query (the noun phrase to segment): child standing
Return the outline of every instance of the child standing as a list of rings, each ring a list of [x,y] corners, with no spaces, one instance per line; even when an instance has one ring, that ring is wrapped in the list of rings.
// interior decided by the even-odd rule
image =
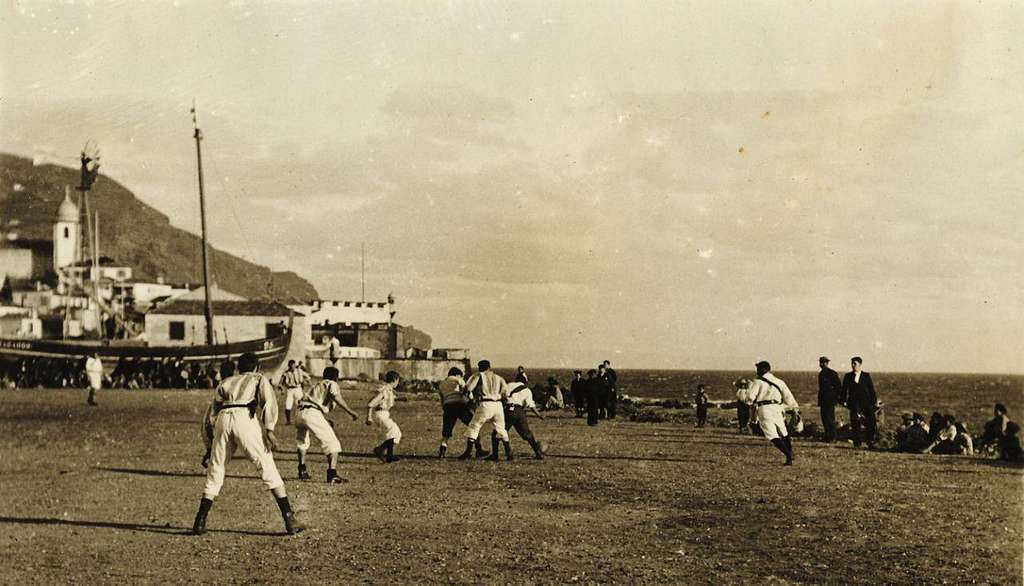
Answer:
[[[383,384],[368,405],[366,425],[372,425],[376,423],[380,428],[381,443],[373,451],[374,455],[384,463],[391,463],[401,460],[393,454],[395,446],[399,444],[402,436],[401,431],[397,424],[391,419],[390,410],[394,405],[396,396],[395,389],[400,380],[398,373],[390,370],[385,376]]]
[[[706,393],[706,386],[703,384],[698,384],[695,404],[696,402],[697,427],[704,427],[707,420],[709,399]]]

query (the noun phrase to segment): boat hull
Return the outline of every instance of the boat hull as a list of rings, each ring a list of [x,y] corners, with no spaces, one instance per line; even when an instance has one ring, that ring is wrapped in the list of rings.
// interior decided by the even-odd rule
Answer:
[[[115,343],[95,341],[91,342],[73,342],[53,340],[0,339],[0,362],[17,362],[25,359],[78,360],[97,352],[106,370],[123,361],[161,361],[165,359],[182,360],[186,363],[200,362],[205,363],[236,360],[244,353],[250,352],[256,355],[263,371],[271,371],[277,368],[285,358],[290,342],[290,331],[277,337],[223,344],[184,346],[119,345]]]

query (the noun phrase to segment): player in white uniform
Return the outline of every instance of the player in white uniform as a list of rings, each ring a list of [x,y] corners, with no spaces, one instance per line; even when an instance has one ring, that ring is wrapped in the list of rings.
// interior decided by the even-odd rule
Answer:
[[[508,384],[504,379],[490,370],[491,366],[489,360],[480,360],[478,364],[478,372],[470,377],[465,386],[466,391],[479,402],[467,430],[467,441],[465,451],[459,456],[460,460],[469,459],[482,428],[488,421],[493,424],[496,439],[500,439],[505,449],[506,455],[510,460],[512,453],[506,426],[502,402],[508,398]],[[490,457],[497,457],[496,447]]]
[[[288,533],[292,534],[304,530],[291,509],[285,488],[271,452],[277,441],[273,431],[277,422],[278,410],[273,386],[268,379],[257,372],[258,360],[254,354],[246,353],[239,358],[238,367],[240,374],[229,377],[222,381],[215,392],[213,401],[204,418],[204,426],[213,425],[209,464],[203,496],[194,523],[192,533],[199,536],[204,533],[208,513],[223,484],[226,464],[231,458],[236,448],[240,448],[256,466],[266,487],[275,497]]]
[[[103,366],[98,353],[95,353],[86,359],[85,368],[89,386],[88,393],[87,404],[91,406],[97,406],[96,397],[96,393],[102,388]]]
[[[509,430],[514,428],[523,439],[527,441],[533,450],[537,460],[543,459],[543,451],[540,444],[535,438],[529,427],[527,419],[527,410],[531,411],[539,418],[543,420],[543,415],[539,412],[533,399],[533,393],[529,386],[521,382],[515,382],[508,385],[508,398],[505,404],[504,416],[507,435]],[[488,460],[497,461],[497,446],[498,442],[497,429],[492,434],[492,453]],[[508,460],[513,459],[511,451],[506,449]]]
[[[305,465],[306,453],[311,443],[310,434],[316,437],[326,454],[328,467],[326,479],[328,483],[342,483],[347,481],[337,475],[336,468],[341,447],[340,443],[327,417],[332,407],[336,405],[348,413],[354,422],[359,415],[349,407],[341,397],[341,390],[337,382],[339,372],[337,368],[330,366],[323,371],[323,380],[306,391],[298,403],[298,413],[295,420],[299,479],[305,480],[310,478]]]
[[[786,383],[771,373],[771,366],[766,360],[756,363],[757,378],[749,382],[746,392],[740,394],[740,399],[755,407],[759,427],[770,442],[786,456],[785,465],[793,465],[793,446],[786,427],[785,412],[798,410],[798,405]]]
[[[285,389],[285,412],[286,424],[291,424],[291,413],[294,406],[302,399],[304,386],[310,381],[309,375],[299,368],[295,360],[289,360],[287,369],[283,374],[280,381],[280,386]]]
[[[396,462],[401,459],[394,455],[394,447],[400,443],[402,435],[400,428],[391,418],[390,411],[393,407],[396,399],[395,388],[400,380],[399,373],[390,370],[385,376],[385,384],[381,385],[373,399],[369,402],[366,421],[366,425],[378,424],[381,443],[373,449],[373,453],[383,462],[388,463]]]

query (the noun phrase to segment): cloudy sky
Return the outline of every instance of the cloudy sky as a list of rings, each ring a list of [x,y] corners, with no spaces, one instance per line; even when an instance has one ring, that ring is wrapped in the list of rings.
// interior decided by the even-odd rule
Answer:
[[[87,138],[100,143],[105,171],[186,229],[199,227],[189,106],[199,103],[214,243],[245,258],[305,275],[326,298],[357,299],[360,293],[360,244],[367,243],[367,297],[397,296],[400,321],[427,330],[439,346],[465,346],[504,365],[586,366],[608,357],[617,367],[744,368],[765,357],[782,370],[814,370],[817,355],[865,356],[867,370],[1022,372],[1024,296],[1021,202],[1024,168],[1024,11],[1010,2],[543,2],[7,2],[0,11],[0,151],[73,161]]]

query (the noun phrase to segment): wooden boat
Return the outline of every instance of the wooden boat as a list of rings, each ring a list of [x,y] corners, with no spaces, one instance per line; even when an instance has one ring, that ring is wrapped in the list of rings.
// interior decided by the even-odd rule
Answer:
[[[228,359],[236,360],[244,353],[250,352],[256,355],[263,371],[272,371],[278,367],[286,356],[292,332],[288,331],[276,337],[222,344],[183,346],[152,346],[130,341],[79,341],[12,339],[0,339],[0,360],[9,363],[29,359],[71,360],[78,361],[97,352],[106,369],[112,368],[118,363],[124,361],[143,362],[181,359],[185,362],[218,363]]]

